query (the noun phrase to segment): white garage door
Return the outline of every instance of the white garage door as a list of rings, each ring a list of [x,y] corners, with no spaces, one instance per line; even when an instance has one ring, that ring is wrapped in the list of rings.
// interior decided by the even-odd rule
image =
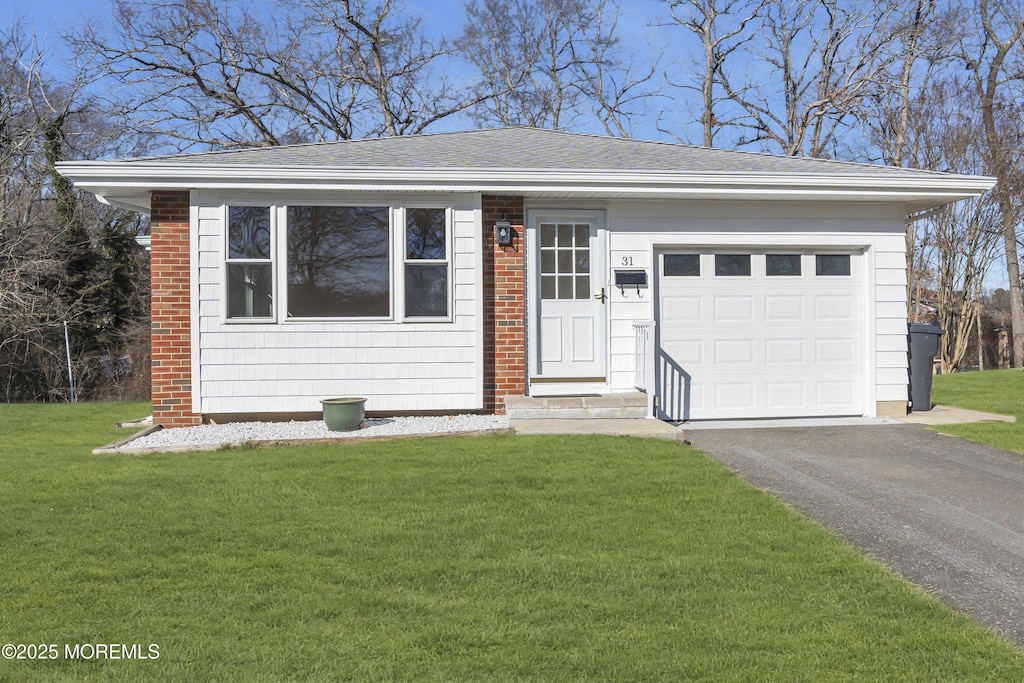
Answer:
[[[787,253],[680,251],[658,254],[658,389],[659,418],[676,421],[684,420],[863,415],[864,347],[863,256],[854,254],[792,252]]]

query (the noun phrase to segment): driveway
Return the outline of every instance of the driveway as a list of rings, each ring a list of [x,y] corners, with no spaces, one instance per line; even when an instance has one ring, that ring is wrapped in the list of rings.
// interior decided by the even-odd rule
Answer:
[[[929,431],[919,426],[903,424],[819,427],[685,431],[685,438],[759,488],[767,490],[945,602],[1024,648],[1024,457]]]

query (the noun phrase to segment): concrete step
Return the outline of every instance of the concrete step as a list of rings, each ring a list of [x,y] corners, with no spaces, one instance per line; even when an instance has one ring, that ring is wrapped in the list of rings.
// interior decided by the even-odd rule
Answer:
[[[511,420],[561,419],[639,419],[647,417],[647,396],[640,391],[599,395],[527,397],[523,396],[510,396],[505,398],[505,411]]]

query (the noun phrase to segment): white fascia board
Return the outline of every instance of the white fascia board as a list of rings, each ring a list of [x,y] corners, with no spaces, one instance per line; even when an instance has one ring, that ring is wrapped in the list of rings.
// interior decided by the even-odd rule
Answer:
[[[932,173],[827,175],[699,174],[629,171],[576,171],[517,169],[429,169],[225,166],[203,167],[184,165],[106,162],[64,162],[58,169],[80,188],[103,194],[131,195],[150,189],[215,189],[517,193],[534,196],[550,193],[578,193],[596,196],[658,196],[741,199],[778,199],[837,200],[862,199],[915,202],[930,206],[982,194],[995,183],[995,178]]]

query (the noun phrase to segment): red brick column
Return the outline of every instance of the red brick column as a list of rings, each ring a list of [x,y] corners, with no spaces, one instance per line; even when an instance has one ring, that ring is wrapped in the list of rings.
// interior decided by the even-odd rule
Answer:
[[[511,395],[524,395],[526,390],[526,365],[525,246],[523,197],[483,195],[482,202],[484,261],[484,406],[489,412],[504,413],[504,397]],[[504,218],[512,222],[515,235],[513,246],[503,248],[495,244],[494,223]]]
[[[153,422],[167,427],[192,426],[200,423],[200,416],[191,411],[191,375],[190,254],[190,200],[189,191],[153,191],[151,198],[151,330]]]

